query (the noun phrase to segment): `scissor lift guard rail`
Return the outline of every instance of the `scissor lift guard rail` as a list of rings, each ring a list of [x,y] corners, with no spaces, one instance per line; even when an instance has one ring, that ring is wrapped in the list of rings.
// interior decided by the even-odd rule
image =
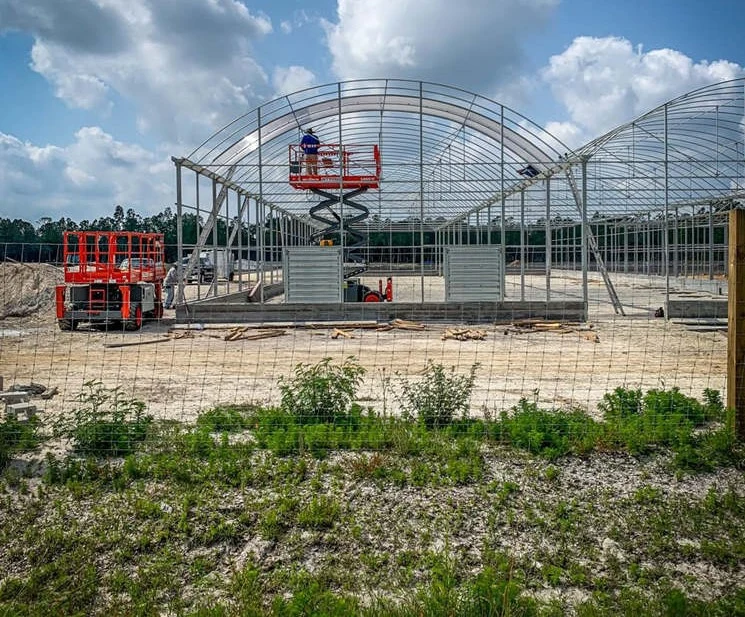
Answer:
[[[139,330],[145,317],[159,318],[163,315],[162,295],[162,285],[166,272],[164,261],[164,236],[158,233],[80,231],[64,233],[63,242],[64,284],[56,286],[56,316],[61,330],[75,330],[81,322],[121,326],[129,330]]]

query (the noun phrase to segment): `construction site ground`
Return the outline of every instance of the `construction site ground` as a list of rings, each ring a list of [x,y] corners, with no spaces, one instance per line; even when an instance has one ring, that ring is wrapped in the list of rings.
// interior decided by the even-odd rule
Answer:
[[[475,415],[498,413],[526,398],[548,408],[580,407],[595,415],[597,402],[616,387],[661,388],[677,387],[685,393],[700,398],[704,389],[725,390],[727,331],[722,327],[709,328],[653,317],[654,310],[664,304],[664,281],[654,277],[617,275],[613,279],[627,315],[615,314],[600,275],[590,274],[590,318],[587,323],[443,324],[389,323],[340,323],[314,327],[222,325],[176,324],[171,310],[162,320],[148,322],[139,332],[82,328],[75,332],[59,332],[54,314],[54,285],[61,280],[61,271],[47,264],[0,264],[0,373],[6,387],[35,383],[58,389],[54,397],[36,402],[41,413],[52,414],[72,407],[87,381],[100,381],[146,402],[149,414],[190,421],[202,410],[221,403],[278,403],[278,378],[290,375],[298,363],[314,363],[328,356],[338,362],[353,356],[366,370],[358,402],[386,413],[397,413],[401,379],[419,380],[430,361],[466,374],[473,364],[479,364],[470,412]],[[507,277],[506,296],[514,298],[545,295],[543,276]],[[581,273],[569,272],[552,277],[552,294],[557,298],[575,298],[581,290]],[[397,300],[421,297],[422,279],[398,276],[394,282]],[[442,278],[425,277],[426,294],[442,294]],[[681,289],[680,293],[708,298],[717,293],[706,289]],[[195,297],[199,287],[190,284],[186,297]]]

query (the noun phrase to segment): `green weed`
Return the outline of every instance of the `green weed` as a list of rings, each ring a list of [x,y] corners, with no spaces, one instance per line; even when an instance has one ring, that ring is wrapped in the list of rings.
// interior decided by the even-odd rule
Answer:
[[[340,365],[330,363],[332,358],[325,358],[315,365],[299,364],[295,367],[294,374],[291,378],[279,377],[279,385],[281,396],[281,409],[295,417],[300,424],[328,422],[347,417],[356,396],[356,390],[361,381],[365,371],[351,356]]]
[[[236,432],[244,430],[250,426],[250,417],[256,408],[250,405],[228,405],[226,406],[219,406],[209,410],[199,415],[196,423],[198,427],[204,428],[213,433],[222,432]]]
[[[4,469],[11,458],[15,453],[33,450],[39,443],[38,429],[40,425],[39,419],[35,416],[25,421],[21,421],[13,417],[6,417],[4,421],[0,423],[0,470]]]
[[[79,453],[106,456],[121,456],[133,452],[139,443],[145,439],[152,416],[145,415],[145,404],[141,401],[125,396],[119,388],[108,389],[99,381],[89,381],[84,384],[86,390],[78,395],[77,404],[73,411],[60,417],[54,424],[55,435],[71,439],[74,447]]]
[[[415,383],[405,379],[401,379],[401,387],[400,400],[404,414],[417,418],[428,428],[438,428],[450,425],[458,416],[465,418],[468,412],[470,398],[475,382],[475,377],[479,364],[473,364],[468,375],[457,375],[453,366],[448,374],[443,365],[429,361],[426,367],[423,378]]]

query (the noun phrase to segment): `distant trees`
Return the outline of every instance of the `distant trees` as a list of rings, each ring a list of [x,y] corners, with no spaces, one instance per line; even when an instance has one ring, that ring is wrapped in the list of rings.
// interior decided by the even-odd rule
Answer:
[[[124,209],[120,204],[114,207],[113,216],[105,216],[91,220],[86,219],[76,222],[68,217],[63,217],[56,221],[49,217],[42,217],[35,226],[29,222],[19,219],[0,218],[0,260],[31,261],[62,261],[61,250],[64,232],[84,229],[98,231],[124,231],[159,232],[164,233],[168,252],[167,259],[176,260],[176,216],[168,207],[162,212],[151,217],[142,217],[133,208]],[[196,216],[185,214],[184,218],[188,222],[190,216],[192,233],[185,235],[194,243],[196,235]]]
[[[49,217],[42,217],[35,226],[31,223],[21,219],[0,218],[0,261],[8,260],[23,261],[62,261],[61,250],[64,232],[79,230],[108,231],[131,231],[163,233],[166,250],[166,261],[173,261],[177,260],[177,215],[168,207],[155,215],[143,217],[131,208],[116,205],[111,216],[104,216],[91,220],[86,219],[76,222],[69,218],[63,217],[56,221]],[[182,213],[183,242],[186,246],[196,244],[198,223],[200,228],[205,222],[192,213]],[[233,218],[229,228],[224,219],[219,219],[217,226],[217,238],[219,244],[226,244],[230,233],[238,222]],[[247,246],[249,234],[254,247],[256,243],[254,225],[249,229],[243,222],[242,239],[243,246]],[[280,226],[276,222],[275,229]]]

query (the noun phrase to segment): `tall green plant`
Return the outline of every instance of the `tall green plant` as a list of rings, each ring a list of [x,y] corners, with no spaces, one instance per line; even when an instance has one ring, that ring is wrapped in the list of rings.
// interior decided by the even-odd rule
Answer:
[[[436,428],[450,425],[454,418],[459,415],[463,418],[467,417],[471,395],[475,382],[475,377],[479,364],[472,364],[468,375],[457,375],[453,366],[448,373],[443,365],[429,361],[425,370],[423,378],[417,382],[412,382],[406,379],[402,380],[401,391],[399,399],[405,414],[417,418],[428,428]]]
[[[89,381],[84,384],[85,389],[77,398],[77,404],[73,411],[62,416],[55,424],[54,429],[55,435],[71,439],[75,448],[79,452],[87,454],[116,456],[130,454],[136,447],[137,443],[144,440],[148,426],[152,420],[152,416],[145,414],[145,403],[124,395],[120,388],[105,388],[100,381]]]
[[[356,394],[357,389],[366,370],[352,357],[348,358],[341,364],[333,364],[328,357],[313,365],[301,363],[296,366],[292,377],[288,378],[281,376],[279,380],[279,388],[281,392],[281,410],[294,416],[302,423],[330,422],[349,416]]]

